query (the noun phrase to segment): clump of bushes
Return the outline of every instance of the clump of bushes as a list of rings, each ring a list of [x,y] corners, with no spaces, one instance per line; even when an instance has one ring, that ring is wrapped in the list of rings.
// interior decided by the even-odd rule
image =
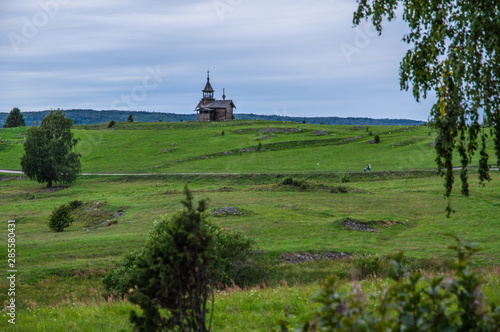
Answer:
[[[349,188],[346,186],[342,185],[340,186],[336,186],[332,187],[329,189],[329,193],[347,193],[349,192]]]
[[[380,135],[376,134],[374,137],[374,141],[376,144],[380,143]]]
[[[114,120],[110,120],[110,122],[108,124],[108,128],[111,128],[115,126],[116,122]]]
[[[347,183],[351,182],[351,174],[349,173],[345,173],[340,176],[340,182],[343,183]]]
[[[307,182],[303,180],[294,179],[292,176],[288,176],[281,181],[281,185],[293,186],[298,188],[302,190],[306,190],[308,186],[307,187]]]
[[[56,232],[62,232],[65,228],[69,227],[72,222],[73,224],[74,218],[72,214],[72,209],[69,204],[63,204],[53,210],[49,218],[49,223],[48,225],[50,229]]]
[[[83,203],[81,200],[74,200],[68,203],[69,207],[70,205],[71,210],[74,210],[80,207]]]
[[[232,231],[224,230],[219,224],[209,221],[210,212],[204,212],[201,216],[201,225],[206,228],[208,236],[212,239],[212,256],[207,273],[210,283],[215,286],[229,285],[233,282],[241,287],[255,285],[260,283],[266,275],[272,274],[272,268],[264,256],[260,254],[256,248],[255,242],[240,231]],[[107,273],[103,280],[104,285],[108,291],[112,291],[123,296],[134,286],[130,281],[131,273],[135,270],[138,261],[143,259],[145,252],[143,249],[125,255],[115,268]],[[161,221],[157,223],[154,229],[150,234],[147,243],[156,241],[174,221],[176,217],[175,215],[171,217],[164,216]]]
[[[130,114],[127,120],[127,122],[133,122],[133,118],[132,114]]]
[[[313,301],[320,304],[320,308],[314,312],[311,318],[295,331],[498,331],[500,327],[500,307],[497,303],[487,307],[484,302],[481,288],[484,282],[482,273],[475,268],[470,259],[473,254],[478,250],[475,244],[462,241],[457,238],[457,245],[449,247],[457,252],[457,258],[450,264],[454,272],[450,277],[440,274],[429,277],[424,275],[419,271],[410,272],[402,251],[392,256],[389,262],[389,272],[392,283],[371,294],[366,294],[361,291],[359,284],[355,283],[346,291],[335,277],[328,279],[318,293],[313,297]],[[361,267],[370,271],[383,262],[377,256],[360,262]],[[288,331],[288,324],[285,320],[279,322],[282,331]]]
[[[192,195],[186,187],[185,192],[186,197],[182,202],[184,209],[175,213],[171,218],[165,217],[156,225],[150,234],[143,249],[127,255],[123,258],[118,267],[109,272],[103,279],[106,288],[122,295],[128,293],[130,302],[140,306],[142,313],[131,312],[131,321],[139,331],[187,330],[183,327],[189,326],[188,331],[208,331],[206,315],[212,311],[207,308],[207,301],[217,284],[235,282],[245,284],[262,280],[264,269],[258,269],[258,260],[253,249],[253,242],[240,232],[226,232],[219,226],[209,222],[205,199],[200,201],[197,208],[194,207]]]

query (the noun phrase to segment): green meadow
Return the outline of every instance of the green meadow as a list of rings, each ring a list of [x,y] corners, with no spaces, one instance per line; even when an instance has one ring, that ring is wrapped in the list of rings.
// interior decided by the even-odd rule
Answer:
[[[318,281],[332,274],[347,279],[354,278],[352,259],[322,260],[296,264],[283,262],[282,254],[324,254],[332,252],[354,255],[387,255],[401,250],[417,261],[445,261],[454,255],[445,247],[452,242],[444,233],[453,233],[466,240],[478,242],[483,249],[473,260],[492,280],[484,289],[488,302],[499,301],[498,263],[500,259],[500,203],[499,171],[491,171],[492,181],[481,186],[474,171],[470,171],[471,197],[463,197],[457,182],[450,201],[455,212],[447,219],[445,211],[444,180],[436,174],[433,132],[427,127],[333,126],[263,121],[234,121],[226,123],[118,123],[114,129],[108,129],[107,124],[74,127],[74,135],[81,140],[76,148],[82,156],[82,175],[74,183],[49,190],[44,185],[14,174],[0,174],[0,218],[5,229],[0,232],[0,253],[3,271],[7,271],[7,220],[16,220],[17,317],[15,327],[8,323],[4,312],[0,313],[0,330],[25,331],[132,331],[128,318],[132,304],[106,293],[100,280],[106,271],[113,268],[122,255],[141,247],[155,220],[180,208],[183,187],[187,184],[197,199],[209,198],[209,208],[238,207],[245,215],[211,217],[224,228],[241,230],[254,239],[260,251],[275,263],[273,274],[258,287],[243,289],[231,287],[218,291],[214,299],[214,331],[271,330],[284,315],[288,306],[291,321],[300,324],[314,306],[309,299],[319,288]],[[0,169],[19,170],[26,128],[0,129]],[[76,221],[62,233],[54,233],[47,226],[49,215],[54,208],[77,199],[85,203],[89,212],[78,216]],[[383,276],[369,276],[361,283],[367,290],[388,282]],[[354,230],[345,226],[345,220],[353,220],[370,226],[370,231]],[[0,300],[5,306],[8,300],[6,279],[2,278]],[[304,186],[284,185],[283,179],[289,176],[301,181]],[[376,134],[380,136],[380,144],[369,143]],[[372,172],[362,172],[368,163],[372,165]],[[100,221],[114,220],[102,226]]]

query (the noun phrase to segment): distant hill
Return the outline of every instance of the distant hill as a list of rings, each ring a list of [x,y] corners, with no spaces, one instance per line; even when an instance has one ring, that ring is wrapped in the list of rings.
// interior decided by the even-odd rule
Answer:
[[[75,124],[95,124],[104,122],[108,122],[113,119],[118,122],[126,122],[131,113],[135,122],[157,122],[161,119],[164,122],[196,121],[196,114],[181,114],[154,112],[136,111],[103,110],[101,111],[86,109],[73,109],[64,111],[66,115],[75,121]],[[410,120],[406,119],[374,119],[370,118],[340,117],[300,117],[273,115],[243,114],[235,114],[235,119],[248,120],[261,120],[305,122],[311,124],[340,125],[398,125],[407,126],[420,125],[424,123],[423,121]],[[36,122],[41,123],[42,119],[51,111],[39,111],[35,112],[22,112],[27,126],[33,126]],[[2,127],[9,113],[0,113],[0,125]]]

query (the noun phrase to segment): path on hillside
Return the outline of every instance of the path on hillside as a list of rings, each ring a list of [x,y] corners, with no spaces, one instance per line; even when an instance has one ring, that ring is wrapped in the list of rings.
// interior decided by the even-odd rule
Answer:
[[[222,176],[240,175],[251,174],[262,174],[260,173],[227,173],[229,172],[223,173],[200,173],[195,172],[191,173],[81,173],[78,175],[87,176],[156,176],[161,175],[159,176],[164,176],[193,175]],[[18,174],[22,175],[25,174],[21,171],[15,170],[4,170],[0,169],[0,173],[13,174]],[[477,169],[479,166],[471,166],[466,169]],[[489,169],[492,171],[497,171],[500,169],[497,167]],[[454,167],[454,170],[461,170],[461,167]],[[408,170],[402,170],[405,171],[410,171]]]

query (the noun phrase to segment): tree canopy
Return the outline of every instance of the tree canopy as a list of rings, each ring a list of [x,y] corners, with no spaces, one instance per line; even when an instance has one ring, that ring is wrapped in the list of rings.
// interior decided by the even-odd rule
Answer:
[[[397,10],[402,8],[402,19],[409,25],[409,33],[402,38],[410,47],[400,64],[400,88],[407,90],[411,88],[415,99],[426,98],[429,92],[434,91],[437,97],[431,111],[432,122],[437,131],[436,149],[437,153],[436,161],[441,174],[446,178],[446,196],[449,198],[454,181],[452,160],[454,151],[458,151],[461,162],[462,193],[468,196],[467,167],[480,144],[479,178],[481,182],[490,180],[486,139],[488,135],[493,136],[498,165],[500,162],[500,80],[500,2],[491,0],[478,1],[434,0],[419,1],[375,0],[357,0],[358,8],[354,15],[353,23],[357,25],[364,19],[370,19],[378,32],[382,34],[382,22],[385,18],[390,21],[395,20]]]
[[[10,128],[22,126],[25,126],[25,120],[22,114],[21,113],[19,108],[15,107],[10,112],[3,126],[5,128]]]
[[[70,118],[66,118],[62,110],[52,111],[52,112],[43,119],[42,124],[38,127],[32,127],[28,130],[26,140],[24,144],[25,153],[21,158],[21,166],[23,171],[30,179],[35,180],[41,183],[46,182],[48,187],[52,186],[53,182],[69,183],[75,180],[80,170],[80,154],[71,151],[73,147],[77,144],[78,140],[73,138],[71,131],[73,122]]]

